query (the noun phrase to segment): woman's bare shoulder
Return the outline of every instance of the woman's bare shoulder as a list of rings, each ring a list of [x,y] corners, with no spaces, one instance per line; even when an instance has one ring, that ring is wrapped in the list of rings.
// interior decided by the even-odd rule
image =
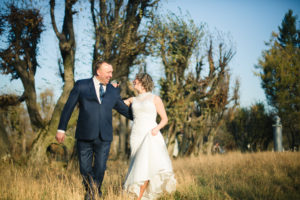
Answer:
[[[153,94],[154,98],[153,96],[153,99],[155,103],[162,102],[162,98],[161,100],[160,96]]]

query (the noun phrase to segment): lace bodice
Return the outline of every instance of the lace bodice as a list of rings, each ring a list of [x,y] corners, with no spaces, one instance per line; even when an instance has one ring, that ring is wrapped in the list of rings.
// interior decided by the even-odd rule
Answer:
[[[132,107],[134,119],[134,122],[138,120],[147,120],[156,121],[157,114],[156,109],[154,102],[154,99],[155,95],[149,92],[148,92],[141,94],[136,97],[133,98]]]

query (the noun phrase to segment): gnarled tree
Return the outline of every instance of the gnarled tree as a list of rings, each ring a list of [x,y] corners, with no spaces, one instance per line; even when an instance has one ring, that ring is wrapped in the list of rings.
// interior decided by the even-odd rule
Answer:
[[[0,98],[2,104],[10,105],[17,104],[21,101],[25,100],[32,126],[35,131],[45,127],[45,122],[40,115],[38,107],[35,86],[35,75],[38,64],[36,58],[38,50],[38,43],[40,39],[40,36],[43,30],[43,19],[38,10],[32,9],[21,9],[11,4],[9,7],[8,12],[1,14],[0,18],[1,24],[1,32],[2,36],[7,33],[7,48],[1,49],[0,52],[0,69],[3,74],[10,74],[13,79],[21,79],[24,89],[23,96],[19,97],[8,95],[4,95]]]
[[[46,150],[51,143],[55,143],[55,136],[57,129],[60,117],[61,112],[65,103],[74,84],[74,78],[75,58],[76,44],[73,23],[73,16],[76,12],[72,9],[77,0],[65,0],[65,13],[61,33],[58,29],[56,23],[54,10],[55,8],[55,0],[50,0],[50,9],[51,23],[54,31],[58,39],[59,43],[59,48],[62,56],[63,66],[59,65],[60,69],[60,74],[63,81],[64,82],[63,91],[56,104],[53,113],[51,120],[46,130],[42,131],[34,143],[33,147],[31,151],[30,160],[31,162],[35,162],[36,160],[43,161],[46,159]]]
[[[183,155],[198,154],[200,151],[209,153],[213,143],[213,139],[223,122],[223,113],[228,110],[228,105],[231,100],[229,97],[229,81],[230,77],[228,71],[230,61],[234,54],[232,48],[226,49],[224,43],[220,41],[218,51],[214,51],[212,39],[210,40],[208,49],[203,52],[198,48],[202,45],[200,42],[203,38],[204,30],[203,26],[197,27],[192,20],[186,21],[184,17],[179,17],[173,14],[167,16],[167,21],[157,20],[154,34],[157,42],[157,47],[156,51],[160,56],[165,69],[165,77],[160,80],[161,90],[161,96],[164,101],[169,118],[169,122],[167,135],[169,152],[173,149],[175,138],[179,141],[179,154]],[[191,58],[197,54],[199,55],[195,67],[191,69]],[[208,67],[208,74],[202,71],[206,63]],[[216,59],[214,53],[219,53]],[[238,89],[237,87],[234,94],[236,94]]]

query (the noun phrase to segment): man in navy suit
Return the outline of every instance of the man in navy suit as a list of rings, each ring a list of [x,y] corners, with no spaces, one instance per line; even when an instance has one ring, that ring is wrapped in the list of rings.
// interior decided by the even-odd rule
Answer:
[[[101,187],[106,167],[106,163],[108,158],[111,142],[113,138],[112,121],[112,109],[116,110],[127,118],[132,119],[132,114],[130,108],[125,105],[120,96],[119,88],[116,88],[112,85],[109,82],[112,77],[113,68],[108,62],[97,62],[94,67],[94,75],[92,79],[77,80],[72,90],[62,112],[56,136],[57,141],[60,143],[64,141],[66,128],[71,115],[76,105],[79,104],[79,114],[77,124],[75,137],[77,140],[77,149],[80,167],[80,172],[83,178],[83,183],[85,187],[86,191],[85,199],[94,199],[95,193],[92,186],[96,186],[98,194],[101,197]]]

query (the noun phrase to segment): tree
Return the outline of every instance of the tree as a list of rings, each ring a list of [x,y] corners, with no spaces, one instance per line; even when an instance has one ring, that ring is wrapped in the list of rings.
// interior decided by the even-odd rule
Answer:
[[[289,11],[282,23],[283,27],[278,30],[282,31],[279,37],[275,32],[272,36],[271,40],[267,45],[270,49],[263,51],[262,59],[259,59],[259,64],[255,67],[260,70],[257,74],[261,79],[262,83],[261,83],[266,95],[268,102],[275,110],[277,115],[281,118],[283,125],[283,130],[289,139],[290,148],[293,148],[300,144],[300,78],[299,80],[300,72],[300,47],[291,39],[294,38],[294,33],[285,31],[287,28],[286,20],[290,18],[291,11]],[[295,24],[290,24],[291,27],[296,26],[295,21],[292,22]],[[299,29],[296,30],[299,34]]]
[[[37,131],[39,129],[44,127],[45,123],[40,114],[38,109],[35,85],[35,78],[34,78],[38,64],[36,58],[38,50],[38,43],[40,39],[40,36],[43,30],[43,19],[38,10],[32,9],[20,9],[11,4],[7,13],[2,13],[0,16],[1,25],[1,36],[7,32],[7,48],[1,49],[0,52],[0,70],[5,74],[11,74],[12,79],[18,79],[20,78],[24,87],[24,94],[20,97],[11,96],[1,97],[1,103],[5,102],[8,104],[14,104],[19,102],[25,100],[30,118],[33,129]]]
[[[293,16],[293,11],[289,9],[288,13],[286,13],[281,25],[281,27],[278,27],[279,31],[279,33],[278,40],[283,47],[284,47],[289,44],[291,44],[295,47],[296,47],[300,48],[300,31],[296,29],[297,16]]]
[[[147,29],[141,27],[143,19],[147,23],[151,18],[159,0],[146,0],[142,1],[138,0],[128,0],[130,1],[117,0],[111,1],[99,0],[98,8],[95,8],[95,1],[91,0],[91,10],[93,23],[95,30],[95,41],[93,55],[93,64],[98,60],[104,60],[112,64],[114,68],[114,74],[115,78],[129,77],[129,68],[135,64],[137,64],[137,58],[139,55],[148,54],[147,49],[147,45],[150,37],[149,32]]]
[[[13,159],[15,161],[24,161],[27,155],[27,150],[28,150],[33,138],[34,138],[34,134],[31,128],[30,124],[30,120],[26,108],[24,108],[24,104],[19,104],[12,106],[8,106],[4,108],[0,108],[0,141],[1,145],[0,152],[0,157],[2,158],[4,157]]]
[[[120,80],[123,84],[120,85],[121,89],[121,96],[133,94],[128,88],[127,82],[131,67],[141,62],[138,58],[142,55],[148,55],[147,46],[151,37],[148,25],[142,27],[142,23],[147,24],[151,19],[154,11],[160,0],[130,0],[126,1],[120,0],[113,0],[109,1],[103,0],[99,0],[98,6],[95,6],[95,0],[91,0],[91,7],[92,19],[95,31],[95,41],[93,55],[93,66],[96,61],[103,60],[112,64],[114,71],[114,78]],[[126,142],[128,138],[127,124],[126,119],[122,116],[120,116],[118,129],[120,141],[119,145],[120,157],[126,157],[125,152],[128,151],[126,147]]]
[[[257,103],[248,108],[237,108],[232,119],[226,119],[226,125],[228,132],[227,134],[231,134],[234,141],[235,145],[239,150],[244,151],[260,151],[267,150],[268,146],[273,139],[273,133],[272,129],[273,121],[273,114],[266,112],[265,108],[263,103]]]
[[[173,149],[173,145],[177,134],[184,133],[183,142],[180,144],[184,144],[191,136],[190,132],[184,132],[185,122],[192,111],[186,112],[189,110],[192,94],[190,95],[185,94],[185,74],[185,70],[188,68],[191,57],[198,45],[202,36],[202,30],[194,25],[192,21],[187,22],[182,18],[170,14],[167,18],[168,21],[160,21],[158,18],[156,22],[156,27],[154,30],[154,34],[158,45],[156,50],[157,54],[161,57],[163,65],[165,69],[165,78],[160,79],[161,91],[161,96],[164,101],[169,120],[167,135],[168,141],[168,147],[169,151]]]
[[[35,162],[36,160],[43,161],[46,159],[46,150],[51,144],[56,142],[55,137],[60,117],[63,107],[67,100],[70,92],[74,85],[75,54],[76,48],[76,44],[73,23],[73,15],[76,13],[73,9],[73,7],[78,0],[65,0],[65,11],[62,29],[60,33],[57,27],[55,17],[54,11],[55,5],[55,0],[50,0],[50,9],[51,23],[54,31],[59,41],[59,47],[61,54],[63,62],[63,66],[61,66],[59,61],[59,69],[61,77],[64,83],[63,91],[56,104],[52,115],[51,120],[45,130],[41,131],[39,135],[35,141],[33,147],[31,151],[30,160],[31,162]],[[68,148],[72,148],[73,144]]]
[[[8,136],[7,132],[5,130],[6,123],[4,123],[4,119],[3,121],[2,116],[4,116],[4,113],[7,114],[7,110],[2,110],[4,109],[0,108],[0,158],[1,160],[10,155],[9,152],[10,152],[10,148]]]
[[[199,42],[203,39],[204,31],[203,26],[197,27],[192,20],[186,20],[171,13],[169,16],[156,19],[154,33],[157,45],[155,51],[161,57],[165,72],[165,77],[160,80],[161,90],[161,96],[165,104],[167,113],[169,118],[169,122],[167,134],[168,146],[170,152],[173,148],[175,138],[179,139],[179,149],[181,155],[197,154],[200,152],[205,152],[210,153],[214,137],[223,122],[223,113],[227,110],[230,99],[228,94],[229,90],[229,81],[228,64],[235,53],[231,48],[226,49],[224,43],[220,42],[218,51],[213,50],[214,44],[211,38],[207,49],[201,52],[199,47],[204,44]],[[190,62],[192,57],[198,54],[196,65],[192,68],[193,72],[188,72],[191,68]],[[206,63],[210,72],[206,74],[202,71]],[[216,63],[214,53],[218,53],[217,61]],[[167,20],[159,20],[163,18]]]

